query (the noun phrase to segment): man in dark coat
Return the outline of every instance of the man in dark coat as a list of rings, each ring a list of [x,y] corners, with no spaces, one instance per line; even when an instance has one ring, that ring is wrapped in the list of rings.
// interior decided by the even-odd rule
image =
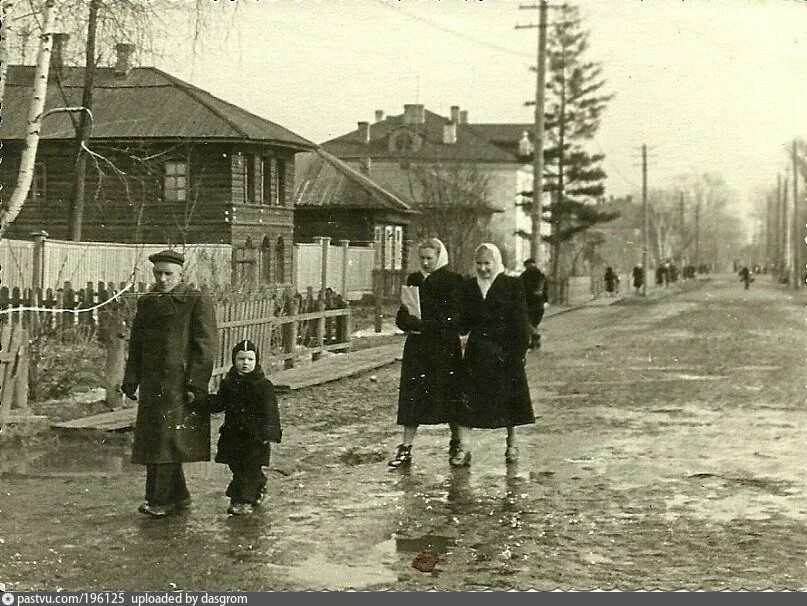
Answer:
[[[640,264],[633,268],[632,272],[633,284],[635,289],[638,294],[644,283],[645,274],[643,266]]]
[[[188,405],[193,402],[203,400],[207,394],[217,345],[216,324],[212,301],[208,296],[182,282],[184,257],[176,251],[166,250],[150,256],[156,283],[152,291],[139,298],[132,328],[122,390],[130,399],[136,400],[135,392],[139,389],[139,400],[135,428],[132,462],[146,466],[146,501],[138,510],[154,517],[163,517],[175,510],[189,506],[189,496],[181,463],[210,460],[210,420],[208,415],[195,413]]]
[[[541,336],[538,329],[544,315],[545,305],[547,301],[548,297],[546,276],[537,266],[533,258],[529,258],[524,263],[525,269],[520,277],[524,285],[529,320],[531,327],[531,332],[530,349],[540,349],[541,341]]]

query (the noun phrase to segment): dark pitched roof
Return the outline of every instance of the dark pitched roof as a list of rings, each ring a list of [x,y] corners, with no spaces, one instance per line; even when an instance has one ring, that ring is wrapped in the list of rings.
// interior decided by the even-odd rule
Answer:
[[[498,144],[513,144],[517,145],[521,138],[524,131],[527,131],[531,140],[533,135],[534,124],[530,123],[476,123],[469,125],[471,128],[488,141]]]
[[[498,163],[513,163],[515,159],[514,155],[491,143],[471,125],[461,124],[457,125],[457,142],[450,144],[443,143],[443,125],[449,122],[448,118],[426,110],[424,124],[414,125],[404,125],[403,115],[389,116],[382,121],[370,124],[370,143],[364,143],[358,129],[320,144],[324,150],[342,159],[351,159],[369,157],[375,159],[408,159],[433,162],[440,161],[460,161]],[[398,128],[408,128],[422,136],[422,144],[419,150],[410,154],[392,153],[389,149],[389,135]]]
[[[372,210],[390,210],[408,214],[416,212],[396,196],[375,183],[334,156],[321,150],[316,150],[309,153],[298,155],[295,161],[295,171],[298,175],[294,201],[294,207],[328,207],[357,208]]]
[[[154,67],[135,67],[124,76],[115,75],[114,68],[99,68],[94,81],[93,98],[94,121],[92,139],[140,139],[144,138],[245,140],[273,143],[301,150],[316,148],[315,144],[275,123],[255,115]],[[0,138],[5,139],[21,139],[25,137],[28,110],[35,67],[31,66],[8,66]],[[84,67],[64,67],[59,83],[53,73],[49,79],[45,109],[81,105]],[[64,139],[73,137],[74,131],[70,118],[65,114],[53,114],[43,122],[42,139]]]

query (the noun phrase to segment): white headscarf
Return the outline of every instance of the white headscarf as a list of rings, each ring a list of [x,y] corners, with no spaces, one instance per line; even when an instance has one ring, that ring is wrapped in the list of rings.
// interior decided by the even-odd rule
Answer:
[[[491,253],[494,261],[493,270],[489,279],[482,279],[476,272],[475,266],[474,271],[476,274],[476,279],[483,297],[486,298],[488,291],[498,275],[504,272],[504,268],[501,253],[497,246],[491,243],[481,243],[476,249],[474,255],[474,261],[481,249],[486,249]]]
[[[437,251],[437,262],[434,271],[439,269],[448,265],[449,261],[446,247],[445,246],[442,241],[436,238],[429,238],[420,243],[419,249],[425,248],[429,248]],[[424,277],[431,275],[424,272],[422,266],[420,270]]]

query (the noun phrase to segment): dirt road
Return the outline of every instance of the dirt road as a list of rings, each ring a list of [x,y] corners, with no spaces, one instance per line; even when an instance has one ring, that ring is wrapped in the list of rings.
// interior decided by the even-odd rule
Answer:
[[[147,519],[135,512],[143,491],[143,468],[129,466],[127,437],[44,440],[34,447],[5,449],[0,455],[0,579],[8,589],[329,589],[623,588],[807,588],[807,490],[805,486],[805,301],[762,279],[745,292],[733,277],[713,280],[697,289],[647,301],[633,298],[609,307],[591,307],[547,319],[543,351],[530,354],[528,369],[538,423],[520,432],[521,462],[516,468],[505,467],[503,431],[475,431],[472,437],[473,467],[454,471],[447,464],[447,429],[427,428],[418,437],[410,472],[388,472],[385,462],[400,437],[393,423],[399,366],[286,396],[283,401],[284,442],[275,449],[270,479],[271,495],[261,513],[247,519],[226,516],[227,469],[214,463],[188,466],[194,505],[188,513],[164,520]],[[440,558],[433,573],[421,573],[410,565],[418,553],[432,553]]]

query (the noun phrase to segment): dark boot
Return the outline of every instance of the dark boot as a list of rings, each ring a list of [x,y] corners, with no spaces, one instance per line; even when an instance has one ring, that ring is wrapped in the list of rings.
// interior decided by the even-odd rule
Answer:
[[[412,460],[411,452],[412,446],[410,445],[404,445],[402,444],[398,446],[395,458],[389,461],[388,465],[393,468],[398,468],[410,465]]]
[[[449,451],[448,449],[449,459],[450,459],[456,455],[459,449],[460,445],[460,440],[456,438],[451,438],[449,442]]]

